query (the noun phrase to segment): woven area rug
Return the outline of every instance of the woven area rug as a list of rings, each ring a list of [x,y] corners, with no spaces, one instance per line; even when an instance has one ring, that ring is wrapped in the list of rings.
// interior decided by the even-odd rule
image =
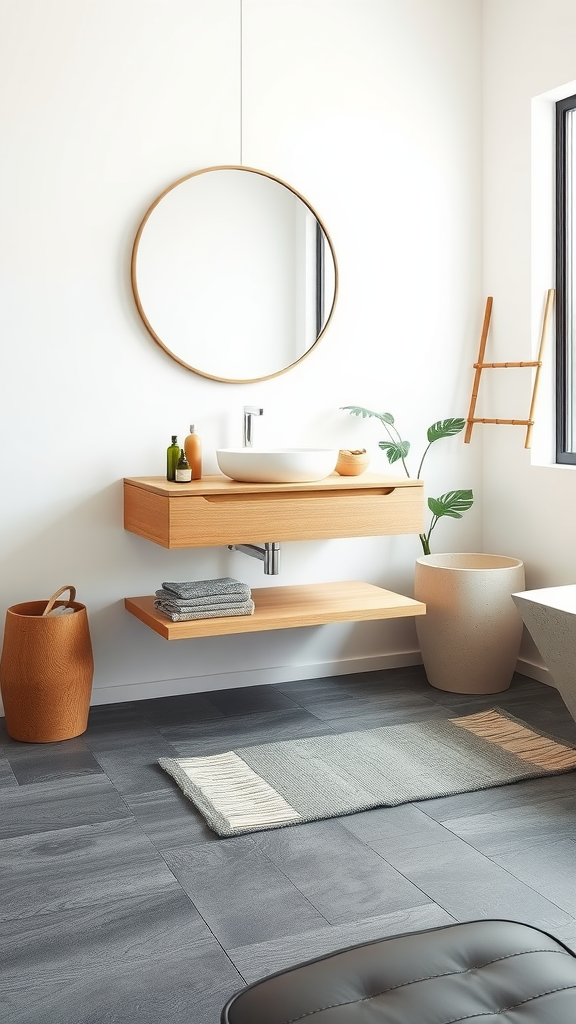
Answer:
[[[353,813],[380,806],[389,806],[503,785],[521,780],[570,771],[576,767],[576,748],[564,741],[556,740],[497,708],[467,716],[263,744],[203,757],[161,758],[158,762],[200,811],[211,828],[221,836],[231,836]]]

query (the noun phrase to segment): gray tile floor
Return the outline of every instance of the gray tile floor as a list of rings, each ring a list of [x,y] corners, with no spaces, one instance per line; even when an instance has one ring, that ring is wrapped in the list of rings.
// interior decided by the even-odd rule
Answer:
[[[473,793],[228,839],[219,839],[156,764],[157,757],[216,752],[243,744],[448,716],[497,705],[576,744],[576,726],[555,690],[518,675],[509,691],[493,697],[466,697],[432,690],[419,667],[357,675],[94,707],[85,736],[57,744],[35,745],[11,741],[0,723],[0,991],[1,1019],[17,1024],[218,1024],[220,1008],[235,990],[267,973],[354,942],[476,917],[508,917],[546,928],[576,949],[576,775],[572,773]]]

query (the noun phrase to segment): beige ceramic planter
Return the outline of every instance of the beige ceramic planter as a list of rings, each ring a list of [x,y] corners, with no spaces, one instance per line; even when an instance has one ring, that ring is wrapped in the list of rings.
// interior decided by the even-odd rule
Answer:
[[[458,693],[495,693],[509,688],[518,655],[523,625],[511,595],[524,589],[524,567],[522,561],[510,557],[478,553],[456,553],[424,556],[416,560],[415,599],[426,603],[426,615],[416,618],[416,629],[428,682],[437,689]]]

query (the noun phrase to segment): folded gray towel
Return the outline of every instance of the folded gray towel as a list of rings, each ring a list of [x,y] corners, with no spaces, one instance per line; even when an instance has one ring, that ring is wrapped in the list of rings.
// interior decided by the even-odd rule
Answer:
[[[233,604],[227,607],[215,608],[214,606],[200,610],[194,610],[189,612],[185,612],[181,610],[173,611],[162,600],[155,600],[154,607],[173,622],[220,617],[235,616],[252,615],[254,611],[254,603],[251,599],[239,604]]]
[[[188,600],[168,599],[164,597],[158,597],[159,604],[164,608],[172,612],[185,613],[190,613],[214,610],[227,612],[228,609],[232,609],[240,607],[245,604],[248,599],[243,598],[239,601],[228,601],[224,595],[221,599],[211,599],[211,603],[207,603],[208,598],[195,602]]]
[[[250,590],[249,586],[233,578],[228,577],[196,581],[168,582],[162,582],[162,588],[178,598],[191,598],[196,599],[204,597],[233,594],[245,595],[246,600],[250,598]]]
[[[190,610],[201,609],[213,606],[217,607],[223,605],[226,607],[233,604],[239,604],[244,602],[250,598],[250,591],[246,594],[226,594],[197,598],[177,598],[169,591],[163,588],[155,591],[155,596],[165,603],[174,606],[174,610]]]

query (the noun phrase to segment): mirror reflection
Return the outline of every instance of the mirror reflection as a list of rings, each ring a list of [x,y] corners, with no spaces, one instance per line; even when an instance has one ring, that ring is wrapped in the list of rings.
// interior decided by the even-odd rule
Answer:
[[[337,268],[332,244],[318,216],[304,198],[287,184],[264,172],[249,168],[225,166],[197,171],[168,187],[149,209],[136,236],[132,259],[132,285],[140,315],[155,340],[178,362],[201,375],[228,382],[245,382],[265,379],[283,372],[304,357],[320,338],[333,312],[337,289]]]

